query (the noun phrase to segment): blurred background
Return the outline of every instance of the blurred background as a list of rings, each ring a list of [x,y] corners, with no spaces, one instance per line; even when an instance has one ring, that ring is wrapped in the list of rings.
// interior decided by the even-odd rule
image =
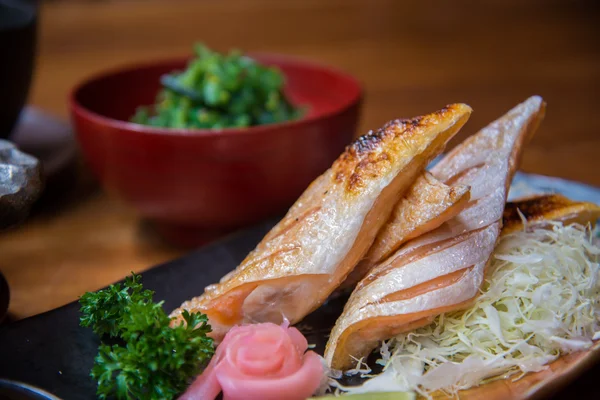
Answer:
[[[66,96],[75,84],[91,74],[125,63],[188,54],[192,43],[201,40],[222,52],[234,47],[250,51],[267,51],[308,58],[342,68],[363,82],[367,94],[359,132],[378,127],[389,119],[425,113],[451,102],[468,102],[475,110],[469,126],[455,141],[478,129],[516,103],[532,94],[541,94],[548,101],[548,114],[544,127],[524,157],[522,169],[600,184],[594,161],[597,148],[590,145],[600,128],[600,120],[593,117],[598,109],[600,97],[599,3],[593,0],[463,1],[458,2],[361,0],[223,0],[132,1],[126,0],[56,0],[43,3],[40,24],[38,66],[30,99],[30,103],[67,117]],[[588,169],[574,168],[565,158],[574,154],[589,159]],[[544,163],[544,171],[535,168],[542,158],[550,158],[560,162]]]
[[[391,119],[428,113],[452,102],[466,102],[475,109],[469,124],[452,142],[452,146],[531,95],[540,94],[548,103],[546,120],[524,154],[521,171],[555,176],[600,186],[600,118],[596,117],[600,108],[600,3],[593,0],[468,1],[324,0],[49,0],[40,2],[36,66],[27,104],[69,122],[68,96],[74,86],[93,75],[126,64],[190,54],[193,42],[202,41],[219,52],[237,48],[247,51],[285,54],[333,66],[354,76],[363,84],[364,98],[357,134],[376,128]],[[37,205],[31,217],[20,227],[0,234],[0,267],[12,289],[11,316],[15,320],[65,304],[87,290],[93,290],[123,277],[129,271],[140,271],[187,251],[165,243],[128,207],[109,197],[100,188],[77,152],[69,174],[65,174],[51,201]]]

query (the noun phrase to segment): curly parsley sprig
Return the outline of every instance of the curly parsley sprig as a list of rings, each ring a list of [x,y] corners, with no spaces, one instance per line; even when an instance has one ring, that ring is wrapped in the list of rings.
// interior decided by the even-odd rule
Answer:
[[[102,343],[90,375],[98,382],[97,395],[101,400],[114,396],[120,399],[172,399],[185,390],[191,379],[200,372],[202,365],[206,363],[214,353],[213,342],[206,334],[212,331],[205,314],[184,311],[182,315],[186,322],[172,328],[169,325],[171,321],[162,308],[163,302],[153,303],[153,291],[143,289],[140,276],[135,274],[127,278],[124,284],[115,284],[97,292],[84,294],[80,299],[81,311],[80,325],[91,329],[103,339],[112,338],[111,344]]]

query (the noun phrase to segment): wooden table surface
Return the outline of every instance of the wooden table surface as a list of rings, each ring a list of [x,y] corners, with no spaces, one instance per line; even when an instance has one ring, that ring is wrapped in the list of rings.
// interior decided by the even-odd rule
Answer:
[[[38,65],[29,102],[67,119],[66,97],[71,87],[90,74],[124,63],[189,53],[192,42],[200,40],[221,51],[235,46],[247,50],[286,53],[331,64],[352,73],[365,84],[366,98],[360,128],[363,132],[393,118],[411,116],[432,111],[450,102],[468,102],[475,110],[467,127],[457,140],[473,132],[532,94],[540,94],[548,101],[547,119],[524,155],[522,166],[524,171],[564,177],[600,186],[600,84],[599,7],[595,1],[474,1],[432,2],[349,0],[121,1],[79,1],[47,1],[42,8]],[[16,320],[48,310],[76,299],[84,291],[96,289],[125,276],[129,271],[140,271],[186,252],[161,242],[131,211],[96,190],[42,214],[35,215],[21,228],[0,234],[0,268],[9,281],[12,297],[10,311]]]

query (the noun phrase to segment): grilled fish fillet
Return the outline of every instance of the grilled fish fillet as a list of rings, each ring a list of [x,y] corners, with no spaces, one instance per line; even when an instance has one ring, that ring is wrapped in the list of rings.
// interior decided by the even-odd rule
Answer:
[[[595,227],[596,222],[600,217],[600,206],[589,202],[581,202],[573,201],[564,196],[557,194],[552,194],[548,195],[535,196],[508,203],[505,208],[503,215],[503,220],[502,235],[523,229],[522,217],[529,222],[558,221],[562,222],[566,224],[578,223],[585,226],[588,223]]]
[[[207,287],[203,295],[186,302],[171,314],[179,319],[183,310],[200,311],[208,315],[215,340],[219,341],[232,326],[242,323],[270,322],[279,323],[286,319],[294,324],[319,306],[346,277],[369,248],[382,225],[388,220],[395,202],[423,172],[427,164],[442,151],[449,139],[455,135],[468,119],[472,110],[465,104],[453,104],[427,116],[392,121],[379,130],[360,137],[341,154],[331,168],[313,182],[283,218],[234,271],[224,277],[219,283]]]
[[[353,288],[374,266],[383,262],[404,243],[434,229],[455,216],[467,206],[470,198],[470,187],[463,185],[448,186],[436,179],[432,174],[426,172],[416,180],[403,198],[396,204],[390,218],[379,232],[373,244],[366,255],[353,270],[339,289]]]
[[[381,264],[375,267],[356,287],[331,333],[325,353],[326,362],[335,369],[348,369],[354,362],[352,357],[360,358],[366,355],[382,340],[428,323],[438,314],[467,306],[477,294],[484,275],[484,269],[499,236],[506,197],[523,146],[535,132],[544,115],[545,104],[540,97],[535,96],[512,109],[505,115],[459,145],[432,169],[432,174],[448,185],[467,185],[471,187],[471,199],[469,205],[455,217],[434,230],[407,243]]]

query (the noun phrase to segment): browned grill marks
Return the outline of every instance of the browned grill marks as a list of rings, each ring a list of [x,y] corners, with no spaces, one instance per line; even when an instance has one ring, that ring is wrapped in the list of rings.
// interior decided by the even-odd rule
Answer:
[[[369,273],[357,286],[355,290],[359,290],[368,284],[394,270],[410,263],[418,259],[426,257],[444,250],[456,244],[468,239],[479,232],[488,228],[488,226],[480,228],[450,238],[420,246],[405,252],[400,251],[395,258],[389,259]]]
[[[520,210],[527,220],[543,218],[547,213],[563,207],[576,204],[563,196],[559,195],[547,195],[545,196],[538,196],[525,199],[515,202],[511,202],[506,205],[503,216],[504,224],[520,223],[521,219],[517,210]]]
[[[513,202],[507,204],[504,211],[503,218],[503,232],[509,233],[522,228],[522,222],[520,212],[527,221],[562,220],[560,221],[576,222],[584,224],[590,222],[593,224],[600,215],[600,206],[593,203],[572,201],[562,195],[554,194],[548,195],[536,196]]]
[[[465,268],[436,278],[414,286],[413,287],[390,294],[381,299],[381,302],[387,302],[407,300],[435,290],[441,289],[452,285],[459,281],[459,280],[473,268],[473,265]]]

